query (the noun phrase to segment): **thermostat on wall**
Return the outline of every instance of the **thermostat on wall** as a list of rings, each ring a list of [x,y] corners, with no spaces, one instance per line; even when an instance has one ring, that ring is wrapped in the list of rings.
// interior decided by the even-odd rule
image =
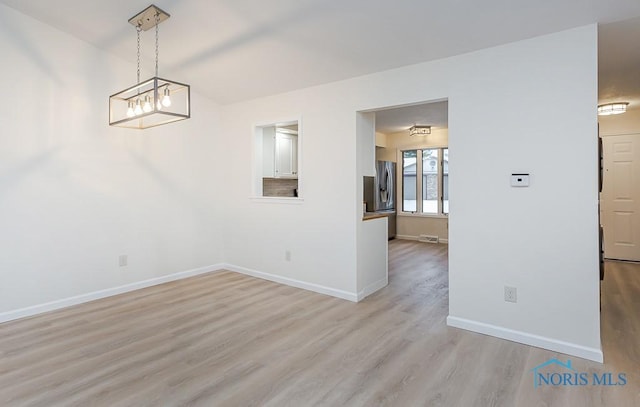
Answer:
[[[514,187],[528,187],[529,185],[529,174],[519,173],[521,174],[511,174],[511,186]]]

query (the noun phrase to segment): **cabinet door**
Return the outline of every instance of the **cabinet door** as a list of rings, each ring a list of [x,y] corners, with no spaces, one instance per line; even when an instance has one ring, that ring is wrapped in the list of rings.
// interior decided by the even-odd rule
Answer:
[[[288,134],[278,133],[276,134],[275,159],[275,176],[278,177],[297,178],[297,136]]]

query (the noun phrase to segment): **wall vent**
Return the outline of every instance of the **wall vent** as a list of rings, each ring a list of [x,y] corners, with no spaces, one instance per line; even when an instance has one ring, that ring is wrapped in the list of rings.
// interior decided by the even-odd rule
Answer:
[[[418,241],[422,242],[431,243],[437,243],[440,241],[439,240],[438,236],[435,236],[422,234],[418,236]]]

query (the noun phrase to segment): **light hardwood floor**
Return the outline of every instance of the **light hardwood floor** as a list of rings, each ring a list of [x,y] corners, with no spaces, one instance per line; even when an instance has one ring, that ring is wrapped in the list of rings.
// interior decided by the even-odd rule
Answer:
[[[608,262],[602,305],[602,334],[606,363],[600,364],[571,357],[575,370],[591,372],[627,372],[628,384],[623,387],[533,387],[532,368],[554,356],[566,361],[567,356],[449,327],[445,324],[448,308],[447,246],[394,240],[390,244],[390,286],[357,304],[229,272],[199,276],[89,303],[40,316],[0,325],[0,406],[378,406],[639,406],[640,398],[640,265]]]

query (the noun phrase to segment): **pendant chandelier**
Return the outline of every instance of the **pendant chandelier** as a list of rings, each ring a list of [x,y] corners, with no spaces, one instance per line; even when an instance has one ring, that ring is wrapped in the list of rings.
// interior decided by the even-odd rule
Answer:
[[[615,103],[611,103],[600,105],[597,108],[598,115],[613,115],[625,113],[629,104],[628,102],[617,102]]]
[[[109,125],[138,129],[144,129],[190,118],[190,86],[185,84],[158,77],[159,37],[159,24],[171,16],[156,6],[152,5],[130,19],[129,23],[135,26],[137,34],[137,84],[109,97]],[[145,81],[140,82],[140,33],[155,27],[155,76]]]
[[[424,136],[426,135],[431,134],[431,126],[417,125],[413,125],[409,130],[409,136]]]

